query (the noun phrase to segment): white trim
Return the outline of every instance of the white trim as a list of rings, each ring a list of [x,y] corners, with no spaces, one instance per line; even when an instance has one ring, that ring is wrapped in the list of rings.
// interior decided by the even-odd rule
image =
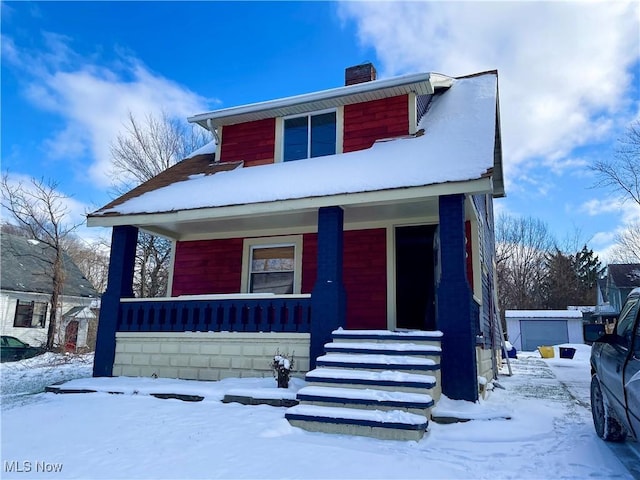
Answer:
[[[290,246],[294,246],[294,281],[293,290],[294,294],[301,294],[302,275],[303,235],[291,235],[289,236],[264,237],[250,238],[243,238],[243,245],[241,281],[241,292],[245,293],[249,293],[249,275],[251,252],[254,247],[259,247],[266,248],[271,247]]]
[[[168,296],[170,296],[172,292],[174,278],[175,268],[175,263],[177,243],[176,239],[171,239],[171,245],[170,260],[168,276],[168,280],[166,294]]]
[[[492,181],[490,177],[484,177],[479,179],[456,182],[440,183],[416,187],[402,188],[312,197],[299,198],[247,204],[181,210],[172,212],[145,213],[122,215],[89,215],[87,219],[87,227],[100,226],[107,227],[125,225],[135,225],[140,226],[171,222],[184,222],[196,220],[249,216],[264,214],[287,212],[295,210],[315,209],[326,206],[371,205],[377,205],[389,202],[417,199],[462,193],[492,193]]]
[[[206,233],[182,236],[178,241],[216,240],[220,239],[239,238],[258,237],[317,233],[317,223],[308,225],[286,228],[263,229],[249,230],[238,230],[223,232]],[[386,228],[396,221],[400,224],[438,224],[438,216],[425,216],[423,217],[401,218],[397,219],[371,222],[352,222],[344,224],[343,231],[364,230]]]
[[[183,295],[172,297],[129,298],[121,298],[119,302],[123,303],[146,302],[144,303],[155,302],[184,301],[197,301],[220,300],[250,300],[273,299],[295,299],[310,298],[312,294],[300,294],[278,295],[267,293],[235,293],[233,294],[213,294],[191,295]]]
[[[344,145],[343,146],[344,138],[344,106],[338,106],[336,109],[336,154],[342,154]]]
[[[417,116],[417,96],[415,92],[411,92],[407,95],[408,99],[408,110],[409,132],[408,130],[409,135],[414,135],[417,131],[417,123],[418,125]]]
[[[391,224],[386,227],[386,252],[387,290],[386,294],[387,302],[387,329],[391,331],[395,330],[397,322],[396,299],[396,271],[395,238],[395,225]]]
[[[367,82],[273,100],[227,108],[195,115],[187,118],[190,123],[197,123],[207,129],[207,120],[211,119],[214,126],[263,118],[275,117],[295,113],[296,107],[309,111],[317,110],[319,105],[335,106],[356,103],[405,94],[413,91],[422,94],[433,94],[435,87],[450,87],[453,83],[453,78],[437,74],[423,73],[418,73]]]

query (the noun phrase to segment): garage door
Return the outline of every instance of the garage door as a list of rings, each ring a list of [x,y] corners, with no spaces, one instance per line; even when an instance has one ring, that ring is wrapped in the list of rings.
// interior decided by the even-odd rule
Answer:
[[[568,329],[566,320],[556,320],[552,321],[544,320],[521,320],[520,324],[521,334],[521,340],[523,351],[534,351],[538,346],[545,345],[556,345],[568,342]]]

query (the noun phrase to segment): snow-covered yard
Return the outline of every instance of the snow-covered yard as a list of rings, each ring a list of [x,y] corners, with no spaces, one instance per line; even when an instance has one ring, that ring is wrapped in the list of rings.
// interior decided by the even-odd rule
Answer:
[[[499,382],[505,389],[496,389],[477,405],[448,401],[440,407],[466,410],[471,417],[480,418],[487,412],[505,412],[511,420],[480,420],[448,425],[430,424],[430,432],[419,442],[401,442],[307,432],[290,426],[284,418],[284,408],[263,405],[251,406],[220,402],[230,390],[276,389],[274,379],[229,379],[218,382],[198,382],[145,378],[84,379],[70,381],[69,386],[94,388],[100,393],[59,395],[44,393],[25,395],[57,381],[91,376],[91,367],[85,358],[52,366],[53,356],[2,365],[2,478],[262,478],[493,478],[588,478],[625,479],[634,478],[607,445],[595,436],[589,409],[589,347],[575,344],[578,351],[574,359],[541,359],[536,353],[524,354],[512,362],[514,376],[500,375]],[[147,393],[170,392],[205,396],[202,402],[156,399]],[[304,382],[294,380],[291,391],[301,387]],[[122,391],[119,396],[106,391]]]

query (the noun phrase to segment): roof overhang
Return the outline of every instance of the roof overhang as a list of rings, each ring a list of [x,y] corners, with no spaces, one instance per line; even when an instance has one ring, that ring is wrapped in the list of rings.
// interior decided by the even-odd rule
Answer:
[[[295,199],[267,202],[146,214],[112,215],[90,215],[87,222],[90,227],[96,226],[109,227],[129,225],[176,240],[187,240],[201,238],[222,237],[240,232],[258,232],[266,236],[272,230],[275,234],[283,229],[300,229],[311,232],[316,228],[318,208],[339,205],[345,210],[345,225],[402,221],[414,219],[438,218],[438,199],[440,195],[490,193],[493,187],[491,177],[484,177],[475,180],[445,183],[416,187]]]
[[[376,100],[410,93],[423,94],[433,94],[436,89],[451,87],[453,79],[444,75],[431,73],[419,73],[368,82],[269,101],[217,110],[188,117],[189,122],[196,123],[206,129],[227,125],[270,118],[290,115],[338,107],[344,105]]]

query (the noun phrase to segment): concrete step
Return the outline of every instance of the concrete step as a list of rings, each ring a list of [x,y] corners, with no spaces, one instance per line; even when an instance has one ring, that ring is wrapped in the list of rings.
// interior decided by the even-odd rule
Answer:
[[[367,436],[381,439],[404,440],[421,440],[428,426],[428,421],[427,417],[398,410],[383,411],[379,410],[366,410],[350,408],[329,407],[312,405],[300,405],[289,408],[285,413],[285,418],[294,426],[315,432]]]
[[[399,356],[408,356],[430,358],[438,363],[441,355],[441,347],[435,345],[415,343],[385,342],[353,342],[342,341],[324,344],[324,349],[326,353],[370,354],[392,355]]]
[[[440,369],[439,363],[432,359],[401,355],[367,354],[331,353],[318,357],[316,363],[317,367],[327,367],[351,369],[372,370],[390,370],[410,372],[422,372],[435,371]]]
[[[370,389],[361,389],[319,386],[307,386],[298,391],[296,399],[301,403],[308,405],[331,406],[347,408],[353,408],[383,410],[393,410],[400,409],[412,413],[423,415],[429,417],[431,408],[435,403],[429,394],[411,393]]]
[[[426,345],[440,346],[442,336],[442,332],[438,331],[401,331],[379,330],[347,330],[340,329],[332,331],[332,337],[334,342],[357,342],[380,343],[413,343]]]
[[[389,370],[376,372],[347,369],[325,368],[316,368],[306,374],[305,379],[310,386],[327,386],[358,389],[371,388],[382,390],[429,394],[435,397],[431,390],[437,387],[437,377],[429,374],[418,374]]]

